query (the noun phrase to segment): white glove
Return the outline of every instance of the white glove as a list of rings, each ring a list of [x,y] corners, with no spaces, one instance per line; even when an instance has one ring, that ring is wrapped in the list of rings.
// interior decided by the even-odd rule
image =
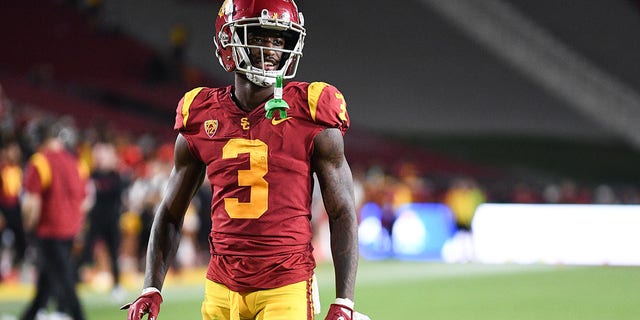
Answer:
[[[358,312],[355,312],[354,315],[354,319],[352,320],[372,320],[366,315],[362,314]]]
[[[352,312],[352,319],[350,320],[371,320],[368,316],[355,311],[354,308],[354,302],[349,299],[343,298],[337,298],[335,302],[332,306],[338,305],[339,306],[343,306],[347,308],[348,310]]]

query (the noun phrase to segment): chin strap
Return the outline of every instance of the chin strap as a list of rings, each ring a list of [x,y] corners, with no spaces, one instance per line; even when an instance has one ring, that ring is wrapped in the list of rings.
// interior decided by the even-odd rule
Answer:
[[[282,99],[283,93],[283,75],[277,75],[274,90],[274,98],[266,102],[265,106],[266,114],[266,118],[271,119],[274,117],[274,112],[279,111],[280,120],[287,117],[286,109],[289,109],[289,106],[286,101]]]
[[[273,77],[260,75],[253,73],[249,72],[245,72],[245,76],[246,76],[248,80],[259,86],[264,87],[269,87],[274,85],[275,81]],[[256,68],[255,68],[257,70],[261,70]],[[252,68],[254,67],[249,67]]]

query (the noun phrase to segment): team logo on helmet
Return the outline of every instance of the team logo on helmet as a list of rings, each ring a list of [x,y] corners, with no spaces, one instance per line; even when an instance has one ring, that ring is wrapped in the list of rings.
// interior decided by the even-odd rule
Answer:
[[[206,120],[204,123],[204,128],[207,135],[211,138],[214,136],[217,130],[218,126],[218,120]]]
[[[220,17],[222,17],[224,15],[228,15],[232,13],[233,11],[233,1],[227,0],[225,0],[220,8],[218,15]]]

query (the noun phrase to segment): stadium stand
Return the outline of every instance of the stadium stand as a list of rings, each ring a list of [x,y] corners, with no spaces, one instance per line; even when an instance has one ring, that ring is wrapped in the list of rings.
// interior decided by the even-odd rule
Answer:
[[[174,107],[186,88],[180,81],[151,82],[149,71],[154,63],[158,63],[156,51],[115,30],[106,30],[95,27],[83,12],[69,3],[48,0],[42,1],[28,0],[8,3],[0,13],[0,36],[7,45],[5,50],[0,50],[0,80],[9,96],[17,102],[33,104],[55,112],[72,114],[81,123],[88,124],[93,119],[103,119],[136,133],[151,131],[160,126],[165,128],[173,122]],[[17,33],[15,26],[21,26]],[[24,17],[30,18],[26,24]]]

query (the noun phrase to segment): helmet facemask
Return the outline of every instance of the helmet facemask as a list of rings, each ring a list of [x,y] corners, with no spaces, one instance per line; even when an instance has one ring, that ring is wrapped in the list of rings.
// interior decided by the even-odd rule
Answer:
[[[304,22],[301,12],[299,15],[300,24],[293,22],[287,13],[280,17],[270,14],[267,9],[263,9],[259,18],[245,18],[225,23],[218,34],[218,39],[223,49],[231,48],[232,52],[231,56],[235,65],[235,71],[245,75],[251,82],[264,87],[272,86],[275,82],[278,75],[282,75],[283,79],[290,79],[295,76],[302,53],[306,32],[303,26]],[[286,40],[283,48],[254,45],[249,43],[249,34],[260,28],[276,32]],[[281,53],[279,65],[275,70],[266,70],[260,67],[265,65],[265,51],[275,51]],[[259,50],[259,61],[251,62],[251,50]]]

